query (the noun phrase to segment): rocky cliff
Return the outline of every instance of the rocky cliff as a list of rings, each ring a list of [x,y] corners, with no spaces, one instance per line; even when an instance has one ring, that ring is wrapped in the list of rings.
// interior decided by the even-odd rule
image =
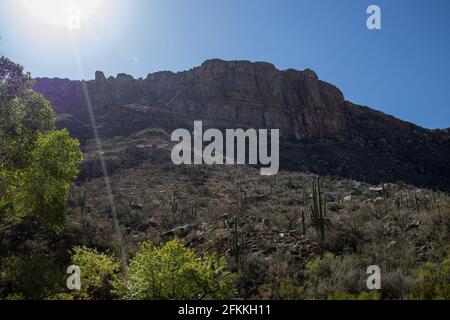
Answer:
[[[366,107],[358,106],[346,101],[341,91],[333,85],[320,80],[312,70],[278,70],[271,64],[260,62],[208,60],[199,67],[179,73],[161,72],[150,74],[144,79],[135,79],[125,74],[107,78],[100,72],[96,72],[95,81],[73,81],[66,79],[37,79],[35,89],[51,101],[57,113],[59,126],[67,128],[85,143],[92,137],[92,131],[88,106],[92,107],[101,137],[129,136],[146,128],[162,128],[169,131],[175,128],[192,126],[193,120],[203,120],[205,127],[230,128],[279,128],[282,135],[282,167],[297,170],[305,170],[323,174],[337,175],[372,181],[401,181],[446,189],[450,189],[450,136],[448,130],[427,130]]]
[[[146,110],[169,112],[167,116],[176,115],[176,120],[190,122],[200,119],[212,126],[223,128],[233,127],[280,128],[284,136],[298,138],[311,135],[335,132],[348,126],[348,116],[346,112],[346,103],[342,94],[336,87],[320,80],[312,70],[298,71],[293,70],[279,71],[272,64],[241,61],[228,62],[210,59],[197,68],[181,73],[161,72],[151,74],[145,79],[133,79],[130,75],[120,74],[115,78],[105,78],[102,72],[97,72],[95,80],[84,83],[95,111],[99,116],[108,115],[114,108],[129,105],[145,106]],[[85,119],[87,115],[86,102],[84,95],[82,82],[56,79],[38,79],[35,89],[44,94],[53,104],[59,114],[70,114],[79,119]]]

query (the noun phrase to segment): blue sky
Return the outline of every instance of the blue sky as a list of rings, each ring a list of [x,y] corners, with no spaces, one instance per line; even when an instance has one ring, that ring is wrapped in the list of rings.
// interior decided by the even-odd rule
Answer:
[[[123,72],[144,78],[148,73],[162,70],[181,71],[200,65],[205,59],[216,58],[273,62],[279,69],[293,68],[298,69],[313,68],[322,79],[338,86],[349,101],[372,107],[405,120],[430,128],[450,127],[450,18],[450,0],[370,0],[303,0],[119,0],[104,0],[89,21],[88,26],[70,34],[66,29],[47,25],[21,6],[21,0],[0,0],[0,53],[20,63],[35,76],[64,77],[77,79],[81,77],[74,55],[74,42],[82,65],[84,78],[91,79],[96,70],[103,70],[107,76]],[[371,31],[366,28],[366,9],[371,4],[380,5],[382,12],[382,30]]]

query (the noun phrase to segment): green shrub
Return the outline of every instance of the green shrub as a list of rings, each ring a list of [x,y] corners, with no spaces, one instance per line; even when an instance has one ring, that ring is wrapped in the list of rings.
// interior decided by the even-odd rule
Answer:
[[[311,261],[307,264],[303,274],[307,297],[313,299],[325,299],[337,292],[344,294],[358,294],[365,289],[365,276],[366,268],[360,264],[363,262],[354,255],[335,256],[330,253],[326,254]]]
[[[450,250],[447,258],[440,262],[441,263],[427,262],[413,271],[417,278],[417,281],[411,290],[410,299],[427,300],[450,300]]]
[[[120,264],[111,256],[83,246],[83,247],[74,247],[74,254],[72,258],[72,263],[80,268],[81,274],[81,291],[73,291],[72,293],[76,299],[97,299],[108,298],[111,287],[109,283],[117,275],[120,270]]]
[[[227,267],[225,258],[220,258],[215,254],[205,254],[199,259],[192,250],[187,248],[177,239],[157,247],[151,242],[141,243],[139,250],[131,260],[129,265],[127,281],[118,290],[127,299],[159,300],[180,299],[224,299],[234,297],[234,275],[226,272]]]
[[[7,288],[2,292],[0,287],[0,299],[7,299],[12,300],[21,299],[30,299],[34,300],[45,299],[56,292],[62,290],[64,282],[64,274],[54,259],[45,254],[40,252],[23,255],[11,255],[0,260],[0,280],[8,284]]]

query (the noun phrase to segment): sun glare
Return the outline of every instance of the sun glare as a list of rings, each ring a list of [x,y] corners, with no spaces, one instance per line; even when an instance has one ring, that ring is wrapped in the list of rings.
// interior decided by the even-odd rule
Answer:
[[[104,0],[20,0],[25,9],[29,11],[35,18],[46,24],[56,27],[64,27],[72,30],[81,29],[84,23],[91,19],[100,8]]]

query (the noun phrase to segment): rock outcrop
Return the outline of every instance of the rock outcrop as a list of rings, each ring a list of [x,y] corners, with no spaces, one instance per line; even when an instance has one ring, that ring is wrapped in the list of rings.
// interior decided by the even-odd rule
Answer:
[[[144,79],[137,79],[125,74],[107,78],[101,72],[97,72],[93,81],[73,81],[66,79],[37,79],[35,89],[49,99],[57,112],[59,127],[66,127],[84,143],[92,137],[92,126],[89,109],[94,113],[99,135],[105,138],[121,136],[126,137],[147,128],[161,128],[169,131],[175,128],[192,126],[194,120],[203,120],[204,127],[227,128],[279,128],[282,136],[282,167],[297,170],[305,170],[317,173],[343,176],[373,182],[402,181],[450,190],[450,130],[429,130],[400,120],[369,108],[356,105],[346,101],[341,91],[332,85],[320,80],[312,70],[279,70],[269,63],[242,61],[224,61],[215,59],[206,61],[199,67],[179,73],[159,72],[150,74]]]
[[[348,116],[346,112],[346,103],[342,94],[336,87],[320,80],[312,70],[299,71],[293,70],[279,71],[271,64],[259,62],[255,63],[240,61],[227,62],[219,60],[208,60],[199,67],[181,73],[161,72],[151,74],[145,79],[133,79],[130,75],[120,74],[115,78],[106,78],[101,72],[97,72],[94,80],[85,82],[56,79],[38,79],[35,88],[50,100],[58,113],[70,114],[86,121],[88,115],[84,89],[97,116],[111,117],[117,107],[121,108],[128,105],[142,106],[159,114],[156,118],[168,121],[191,123],[195,120],[203,120],[206,126],[222,128],[237,127],[268,128],[280,128],[283,136],[299,138],[312,135],[318,135],[336,132],[348,126]],[[121,120],[126,120],[121,117],[115,117]]]

